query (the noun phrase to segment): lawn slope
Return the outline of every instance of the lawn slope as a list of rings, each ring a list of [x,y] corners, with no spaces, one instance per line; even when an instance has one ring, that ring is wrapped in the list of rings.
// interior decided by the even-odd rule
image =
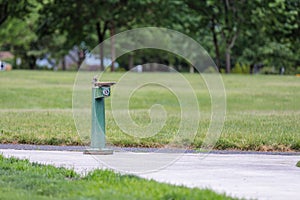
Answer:
[[[91,199],[89,200],[98,199],[112,200],[119,199],[167,199],[197,199],[210,200],[208,199],[222,200],[233,199],[224,195],[217,194],[210,190],[192,189],[180,186],[176,186],[160,183],[150,180],[150,181],[130,175],[122,175],[109,171],[96,170],[90,173],[85,177],[81,177],[72,170],[61,168],[56,168],[52,166],[46,166],[29,162],[28,160],[20,160],[13,158],[5,158],[0,155],[0,199],[5,200],[12,199],[16,200],[33,199]]]
[[[221,135],[214,149],[228,149],[274,151],[300,151],[300,102],[300,78],[292,76],[234,75],[222,75],[227,97],[227,111],[225,124]],[[0,143],[9,143],[39,144],[62,145],[78,145],[87,144],[77,133],[72,114],[72,91],[76,72],[22,71],[0,72]],[[148,109],[155,104],[161,104],[166,109],[168,116],[166,124],[158,134],[149,138],[137,138],[127,135],[118,127],[113,118],[110,106],[110,97],[106,101],[107,142],[114,145],[125,146],[162,147],[170,142],[178,129],[180,118],[180,107],[177,99],[169,90],[155,86],[147,86],[135,92],[130,100],[130,113],[137,124],[146,125],[149,121]],[[192,143],[192,148],[200,148],[207,131],[210,121],[210,97],[204,82],[198,74],[183,74],[195,90],[199,102],[201,118],[196,136]],[[172,80],[172,74],[145,73],[140,76],[159,76],[163,78]],[[108,73],[106,79],[116,81],[124,74],[121,73]]]

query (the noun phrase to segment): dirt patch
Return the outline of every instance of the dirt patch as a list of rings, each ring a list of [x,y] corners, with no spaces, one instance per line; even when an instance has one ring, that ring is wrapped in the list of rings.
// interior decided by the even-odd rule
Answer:
[[[278,151],[281,152],[294,152],[294,150],[292,150],[289,146],[281,145],[276,145],[272,146],[268,145],[263,145],[259,146],[259,147],[255,149],[255,151],[270,152]]]

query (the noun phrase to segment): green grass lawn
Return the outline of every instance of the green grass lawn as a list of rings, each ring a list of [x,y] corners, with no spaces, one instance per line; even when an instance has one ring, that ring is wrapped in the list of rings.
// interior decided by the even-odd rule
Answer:
[[[292,76],[232,75],[223,75],[227,98],[227,112],[225,124],[220,138],[215,147],[217,149],[264,150],[262,151],[274,150],[279,151],[300,150],[300,78]],[[73,84],[76,72],[23,71],[0,72],[0,142],[5,143],[21,143],[40,144],[73,145],[83,144],[77,133],[72,116],[72,92]],[[159,88],[148,86],[134,93],[130,102],[130,111],[137,124],[143,124],[148,123],[150,119],[146,112],[155,102],[163,105],[168,113],[166,125],[156,136],[142,139],[126,135],[117,126],[113,119],[110,107],[110,98],[106,100],[107,112],[107,139],[108,143],[121,146],[130,146],[159,147],[168,143],[178,128],[178,124],[180,120],[180,111],[177,99],[170,91]],[[200,76],[196,74],[183,74],[195,89],[201,111],[201,119],[196,137],[192,144],[192,148],[199,148],[207,131],[210,120],[210,97]],[[113,73],[108,75],[107,80],[118,80],[122,73]],[[170,78],[170,74],[151,74],[147,73],[142,76],[162,76],[162,78]]]
[[[144,179],[131,175],[121,175],[105,170],[96,170],[83,177],[80,176],[73,171],[63,168],[56,168],[52,166],[44,166],[39,164],[31,163],[26,160],[20,160],[12,158],[8,159],[0,155],[0,199],[5,200],[12,199],[16,200],[21,199],[78,199],[107,199],[105,200],[114,199],[159,199],[163,200],[176,199],[214,199],[218,200],[233,199],[224,195],[217,194],[210,190],[191,189],[181,186],[175,186]]]

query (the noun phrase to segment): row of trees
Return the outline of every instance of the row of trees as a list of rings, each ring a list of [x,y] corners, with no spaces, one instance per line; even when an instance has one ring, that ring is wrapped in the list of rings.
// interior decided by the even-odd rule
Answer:
[[[300,64],[300,10],[300,0],[272,0],[268,1],[258,0],[208,0],[204,1],[184,0],[142,0],[138,1],[122,0],[92,0],[85,2],[78,0],[0,0],[0,44],[1,50],[11,51],[17,56],[23,58],[22,67],[35,68],[36,59],[47,54],[62,64],[62,68],[65,69],[64,61],[66,56],[75,61],[80,65],[86,53],[107,38],[119,32],[137,27],[154,26],[170,28],[179,31],[188,35],[203,45],[215,61],[220,70],[229,73],[236,67],[243,65],[250,66],[266,66],[278,68],[285,67],[288,71],[295,72]],[[127,69],[146,60],[175,65],[187,66],[186,62],[180,58],[169,55],[162,54],[155,51],[148,50],[144,51],[133,52],[119,59],[120,66]],[[68,53],[75,48],[78,55]],[[101,69],[103,69],[103,53],[100,57],[102,62]],[[112,49],[110,57],[114,58],[114,53]],[[113,62],[111,69],[113,72],[114,66]]]

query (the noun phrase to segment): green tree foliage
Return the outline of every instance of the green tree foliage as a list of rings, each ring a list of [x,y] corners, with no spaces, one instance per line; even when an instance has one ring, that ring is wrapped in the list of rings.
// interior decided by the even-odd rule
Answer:
[[[299,38],[297,35],[299,32],[299,1],[294,1],[276,0],[274,1],[257,1],[259,6],[252,10],[253,14],[251,18],[250,27],[246,30],[244,35],[237,43],[238,48],[236,50],[235,54],[238,61],[252,65],[256,63],[261,63],[268,66],[274,67],[277,69],[283,66],[288,69],[296,67],[300,60],[299,54],[295,52],[299,51],[297,47],[297,42],[299,45]]]
[[[21,18],[28,13],[33,6],[30,1],[31,0],[0,0],[0,26],[6,21],[14,17]]]
[[[253,66],[257,64],[274,67],[276,71],[283,66],[294,73],[300,65],[300,52],[299,48],[300,42],[300,0],[272,0],[268,1],[256,0],[250,1],[242,0],[238,1],[232,0],[207,0],[203,1],[183,0],[147,0],[135,1],[113,0],[91,0],[85,3],[78,0],[0,0],[0,46],[2,50],[9,50],[27,60],[27,64],[33,68],[35,58],[47,53],[57,60],[62,60],[68,52],[76,46],[78,50],[78,59],[75,59],[79,66],[83,59],[86,51],[90,50],[107,38],[119,32],[133,28],[149,26],[156,26],[170,28],[187,34],[202,44],[214,59],[220,71],[225,69],[228,74],[232,68],[234,72],[240,71],[237,66]],[[148,50],[143,53],[133,52],[119,60],[126,69],[130,69],[134,64],[149,59],[156,60],[172,66],[179,65],[185,66],[186,61],[171,54],[156,53],[152,50]],[[110,53],[113,61],[115,56],[114,41],[112,38]],[[100,67],[103,71],[103,49],[99,50],[99,56],[102,64]],[[114,72],[114,62],[110,70]],[[252,67],[248,70],[252,72]]]
[[[35,43],[37,39],[34,28],[35,26],[35,22],[37,18],[36,13],[34,2],[30,2],[26,0],[15,1],[13,0],[11,1],[1,1],[0,5],[0,9],[2,10],[1,16],[0,31],[0,44],[1,50],[5,50],[12,51],[17,57],[21,57],[23,61],[23,65],[32,69],[34,69],[35,65],[35,61],[36,57],[33,52],[36,50]]]

